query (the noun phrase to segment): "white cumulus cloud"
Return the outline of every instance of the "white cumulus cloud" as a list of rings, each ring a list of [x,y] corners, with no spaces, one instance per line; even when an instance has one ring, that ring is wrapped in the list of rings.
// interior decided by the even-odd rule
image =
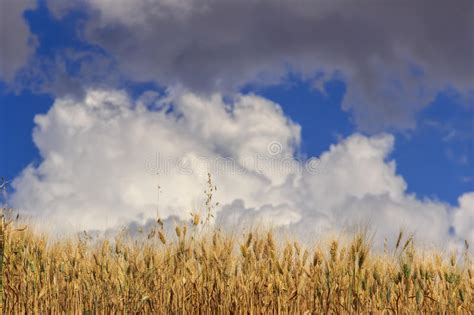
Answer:
[[[474,242],[474,192],[463,194],[459,199],[459,206],[454,212],[454,226],[455,232],[461,240],[466,240],[472,245]]]
[[[394,143],[393,136],[385,134],[371,137],[355,134],[332,146],[316,159],[299,162],[295,156],[300,142],[300,127],[285,116],[278,104],[253,94],[239,95],[229,101],[219,95],[201,96],[185,91],[171,91],[162,97],[150,91],[135,101],[121,90],[88,90],[82,101],[67,98],[57,99],[48,113],[36,116],[33,137],[43,159],[40,165],[29,165],[12,183],[15,191],[10,200],[14,207],[29,215],[41,218],[48,222],[48,229],[67,231],[114,228],[135,221],[144,223],[158,214],[164,219],[174,216],[189,220],[189,212],[203,208],[208,170],[212,173],[213,181],[218,187],[214,197],[221,205],[216,208],[218,223],[232,228],[263,224],[288,230],[303,237],[315,237],[359,223],[371,223],[380,239],[394,236],[402,226],[414,232],[419,240],[442,244],[472,237],[472,193],[461,196],[459,209],[452,209],[446,204],[429,200],[421,200],[406,192],[406,182],[396,172],[396,162],[387,160]]]

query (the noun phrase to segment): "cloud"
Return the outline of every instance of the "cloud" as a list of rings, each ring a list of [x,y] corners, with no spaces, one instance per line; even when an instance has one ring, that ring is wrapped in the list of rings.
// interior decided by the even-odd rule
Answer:
[[[443,244],[469,236],[469,228],[462,222],[470,214],[469,195],[462,196],[460,208],[455,211],[445,204],[429,200],[420,200],[406,192],[406,183],[396,172],[395,162],[386,159],[393,148],[394,137],[386,134],[369,137],[355,134],[332,146],[317,159],[299,162],[295,156],[300,143],[300,127],[285,116],[278,104],[252,94],[240,95],[225,101],[221,95],[203,96],[184,90],[173,90],[164,95],[149,91],[137,100],[132,100],[126,93],[116,90],[88,90],[83,100],[79,101],[69,98],[57,99],[48,113],[36,116],[33,137],[43,159],[39,165],[29,165],[13,182],[14,192],[9,201],[24,213],[44,219],[47,229],[59,231],[104,230],[133,222],[145,224],[158,213],[163,219],[175,217],[187,220],[191,211],[204,209],[207,172],[211,170],[213,181],[218,187],[214,197],[221,205],[217,207],[216,223],[232,228],[262,224],[292,231],[295,235],[317,237],[356,224],[369,222],[377,230],[378,240],[395,235],[401,226],[415,232],[418,240]],[[448,231],[454,223],[455,236]]]
[[[36,0],[1,0],[0,5],[0,79],[7,81],[12,80],[17,70],[22,67],[33,52],[36,44],[34,36],[30,32],[27,24],[23,17],[24,11],[28,9],[34,9],[36,5]]]
[[[103,47],[117,58],[123,73],[136,80],[154,80],[166,86],[182,85],[198,92],[232,92],[249,83],[268,84],[279,82],[289,71],[300,73],[303,77],[310,78],[322,71],[327,79],[336,74],[348,83],[343,107],[353,112],[360,129],[373,132],[389,128],[411,128],[415,125],[414,114],[431,102],[439,91],[449,88],[455,88],[465,95],[473,95],[474,75],[474,2],[467,0],[458,1],[454,4],[442,0],[358,2],[341,0],[337,1],[211,0],[150,1],[146,0],[85,0],[68,5],[62,1],[49,0],[50,7],[58,14],[72,8],[88,11],[89,19],[85,26],[85,38]]]
[[[454,227],[456,235],[458,235],[461,240],[466,240],[472,245],[474,242],[474,192],[463,194],[459,199],[459,206],[454,212]]]
[[[173,110],[169,112],[169,105],[161,98],[159,111],[149,111],[142,102],[133,103],[125,93],[117,91],[89,91],[82,102],[66,99],[57,100],[47,115],[37,115],[33,138],[44,161],[37,167],[30,166],[12,184],[17,191],[12,200],[14,205],[35,214],[41,213],[52,218],[61,218],[60,222],[70,222],[78,228],[101,228],[130,220],[141,213],[152,215],[156,214],[157,194],[157,185],[161,185],[162,193],[159,203],[162,216],[189,214],[193,207],[193,203],[201,200],[206,183],[206,165],[219,157],[235,159],[236,163],[245,163],[245,158],[254,154],[269,155],[265,146],[275,138],[282,144],[282,152],[291,156],[294,144],[299,142],[299,127],[289,121],[282,113],[280,108],[267,100],[251,95],[239,97],[231,106],[224,104],[219,95],[205,100],[186,93],[173,97]],[[244,182],[246,186],[239,188],[238,196],[244,196],[252,205],[257,204],[259,191],[270,185],[282,181],[283,173],[272,173],[268,170],[257,172],[254,165],[248,164],[248,172],[216,174],[216,180],[226,187],[220,194],[223,202],[231,201],[235,197],[232,189]]]
[[[115,66],[112,60],[101,52],[97,51],[96,47],[90,47],[78,49],[64,49],[58,48],[53,55],[40,55],[36,54],[18,73],[14,82],[9,82],[9,86],[18,91],[20,91],[26,88],[36,93],[42,94],[47,93],[56,97],[60,97],[67,96],[79,99],[83,97],[85,92],[89,87],[102,88],[113,86],[120,86],[120,79]],[[71,68],[75,69],[71,73]]]

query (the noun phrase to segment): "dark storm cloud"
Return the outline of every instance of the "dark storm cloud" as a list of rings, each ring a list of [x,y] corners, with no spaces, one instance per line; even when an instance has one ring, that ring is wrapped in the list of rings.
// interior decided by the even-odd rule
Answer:
[[[20,91],[25,88],[37,93],[48,93],[58,97],[68,96],[77,99],[81,99],[84,95],[86,90],[92,86],[96,88],[106,88],[112,86],[120,86],[120,79],[115,66],[111,59],[104,55],[93,51],[89,51],[68,49],[58,50],[53,56],[36,56],[29,61],[26,66],[17,72],[15,80],[8,85],[16,91]],[[74,64],[74,72],[67,68]]]
[[[34,51],[35,41],[34,37],[30,34],[28,26],[23,17],[24,10],[35,8],[36,0],[0,0],[0,79],[7,80],[11,80],[19,68],[24,65],[30,55]]]
[[[413,126],[413,114],[431,101],[440,90],[451,86],[466,94],[474,85],[474,0],[445,1],[431,0],[407,1],[365,1],[263,0],[125,1],[89,0],[87,5],[91,18],[86,27],[86,35],[88,39],[102,46],[118,58],[123,72],[138,80],[154,80],[164,85],[180,84],[197,91],[232,91],[248,83],[267,84],[280,80],[289,70],[309,76],[316,71],[323,71],[328,75],[339,72],[349,85],[344,101],[344,108],[352,111],[359,126],[369,131],[392,126],[405,128]]]
[[[86,11],[89,17],[84,27],[84,35],[87,40],[104,48],[116,58],[123,74],[133,80],[152,80],[166,86],[178,84],[199,92],[232,92],[247,84],[271,84],[281,81],[289,71],[311,78],[318,72],[324,71],[326,80],[336,74],[347,82],[347,91],[343,103],[344,109],[351,111],[359,127],[370,132],[388,128],[409,128],[414,126],[414,114],[428,104],[440,91],[452,87],[466,97],[467,102],[472,102],[474,82],[474,0],[443,1],[439,0],[398,1],[300,0],[167,0],[160,1],[138,0],[80,0],[72,2],[49,0],[49,8],[58,15],[72,9]]]

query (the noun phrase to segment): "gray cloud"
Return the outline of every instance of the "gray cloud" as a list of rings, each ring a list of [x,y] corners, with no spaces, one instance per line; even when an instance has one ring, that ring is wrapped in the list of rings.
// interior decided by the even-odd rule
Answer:
[[[36,0],[0,0],[0,79],[7,80],[11,80],[14,76],[16,71],[25,64],[29,56],[34,50],[35,44],[35,40],[29,30],[27,23],[23,18],[23,14],[25,10],[34,8],[36,4]]]
[[[58,97],[67,96],[79,99],[83,97],[86,89],[92,86],[96,88],[101,88],[120,85],[120,79],[113,61],[108,57],[94,51],[87,51],[83,50],[79,51],[71,49],[64,49],[56,52],[54,56],[38,56],[30,60],[27,65],[17,72],[15,80],[9,83],[10,87],[17,91],[27,88],[36,93],[48,93]],[[67,70],[67,63],[72,63],[78,67],[74,74]]]
[[[139,1],[122,0],[111,2],[107,0],[84,0],[83,5],[89,11],[90,19],[86,26],[85,35],[89,40],[102,46],[118,58],[122,71],[135,80],[154,80],[165,85],[183,85],[196,91],[209,91],[231,92],[248,83],[267,84],[278,82],[290,71],[299,73],[308,79],[317,71],[324,71],[328,78],[335,73],[340,73],[349,85],[343,105],[345,109],[353,112],[356,121],[361,128],[370,131],[393,127],[409,128],[414,126],[414,114],[430,102],[443,89],[453,87],[465,94],[471,93],[474,85],[474,2],[469,0],[451,2],[438,0],[406,1],[329,1],[297,0],[291,1],[255,0]],[[54,0],[49,0],[54,12],[64,12],[68,6]]]

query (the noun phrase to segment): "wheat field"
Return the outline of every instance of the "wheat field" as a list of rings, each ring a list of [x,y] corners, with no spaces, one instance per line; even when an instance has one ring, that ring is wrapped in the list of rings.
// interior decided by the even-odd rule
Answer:
[[[201,222],[196,215],[189,224],[176,225],[173,235],[166,235],[161,219],[157,221],[156,227],[139,239],[127,237],[125,233],[120,233],[113,239],[92,240],[86,233],[76,238],[50,240],[15,221],[2,220],[1,232],[2,282],[1,287],[3,312],[7,314],[255,314],[321,314],[372,313],[401,314],[428,313],[470,314],[473,310],[473,292],[474,286],[472,262],[467,250],[463,256],[427,254],[417,251],[412,239],[401,234],[391,248],[379,253],[372,253],[366,234],[357,234],[348,242],[334,240],[307,250],[296,242],[276,242],[272,232],[247,233],[241,237],[232,237],[216,230],[199,228]]]

